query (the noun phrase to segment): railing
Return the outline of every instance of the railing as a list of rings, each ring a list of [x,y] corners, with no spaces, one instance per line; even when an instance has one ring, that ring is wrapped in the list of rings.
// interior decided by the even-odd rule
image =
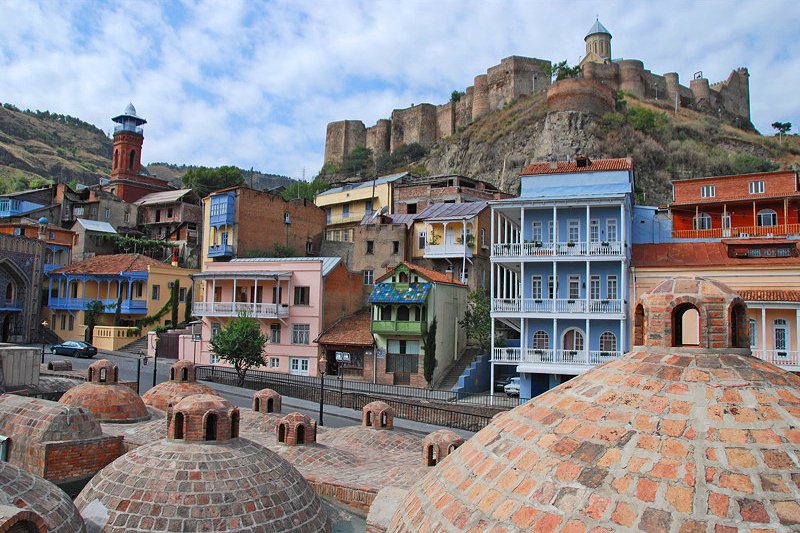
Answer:
[[[481,394],[460,393],[446,390],[426,389],[338,379],[334,376],[326,376],[323,400],[326,404],[360,410],[368,403],[375,400],[386,401],[395,408],[397,417],[472,431],[477,431],[490,422],[492,416],[498,412],[516,407],[520,402],[519,398]],[[283,395],[320,402],[320,378],[310,376],[301,376],[257,370],[248,370],[244,387],[253,390],[259,390],[268,387]],[[196,378],[233,385],[237,384],[237,373],[231,368],[212,365],[197,365]]]
[[[623,301],[618,299],[610,300],[561,299],[493,299],[492,310],[498,312],[531,313],[585,313],[620,314],[624,312]]]
[[[255,318],[284,318],[289,316],[289,310],[288,305],[284,304],[260,303],[238,302],[194,302],[193,307],[193,313],[198,316],[237,316],[241,313],[244,313]]]
[[[93,343],[99,350],[117,350],[141,338],[145,334],[140,330],[129,327],[99,326],[95,326],[93,330]]]
[[[759,237],[779,235],[796,235],[800,234],[800,224],[781,224],[783,225],[765,226],[739,226],[731,228],[718,228],[691,230],[673,230],[672,235],[673,238],[728,238],[751,237]]]
[[[132,126],[121,124],[114,127],[114,133],[125,131],[131,132],[142,135],[144,130],[140,127]]]
[[[779,366],[800,366],[800,352],[796,351],[780,350],[753,350],[752,353],[755,357]]]
[[[209,245],[208,250],[208,257],[225,257],[233,255],[233,247],[230,245]]]
[[[424,322],[418,321],[399,321],[386,320],[382,321],[372,321],[372,331],[376,333],[399,333],[422,334],[423,330]]]
[[[23,310],[23,303],[18,300],[8,300],[0,299],[0,310]]]
[[[45,274],[62,267],[66,265],[62,265],[54,263],[45,263],[43,266],[43,270]]]
[[[437,245],[429,244],[425,246],[424,255],[425,258],[466,257],[472,257],[473,253],[472,248],[464,244],[441,244]]]
[[[491,361],[502,363],[538,363],[560,365],[572,365],[593,366],[602,364],[623,354],[619,351],[560,350],[544,349],[528,349],[504,347],[493,349]]]
[[[51,309],[68,310],[86,310],[89,303],[93,301],[99,301],[105,306],[105,312],[110,313],[116,312],[117,299],[83,298],[50,297],[48,301],[48,305]],[[120,312],[124,314],[143,314],[147,313],[147,300],[136,300],[122,299]]]
[[[360,222],[367,213],[363,211],[356,212],[352,212],[345,216],[340,214],[336,215],[332,215],[326,218],[326,224],[329,225],[334,224],[347,223]]]
[[[549,256],[622,256],[626,253],[624,243],[617,241],[601,241],[599,242],[536,242],[514,243],[502,243],[494,244],[492,248],[492,255],[498,257],[526,257]]]

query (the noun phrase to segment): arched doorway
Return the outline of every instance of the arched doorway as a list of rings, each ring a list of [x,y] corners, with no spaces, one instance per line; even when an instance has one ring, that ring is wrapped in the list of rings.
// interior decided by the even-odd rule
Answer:
[[[569,328],[562,334],[562,347],[564,351],[564,360],[571,361],[584,350],[584,333],[579,328]]]
[[[672,315],[672,322],[673,340],[672,345],[676,347],[685,346],[699,346],[700,342],[700,318],[698,309],[693,305],[689,303],[684,303],[674,308]]]

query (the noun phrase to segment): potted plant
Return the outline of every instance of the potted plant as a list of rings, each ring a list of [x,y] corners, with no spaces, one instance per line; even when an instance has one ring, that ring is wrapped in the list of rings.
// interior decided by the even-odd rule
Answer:
[[[571,240],[569,240],[567,244],[568,247],[573,247],[575,246],[575,242]]]
[[[543,243],[541,242],[543,241],[534,241],[534,246],[538,248],[541,248]]]
[[[432,233],[429,239],[428,244],[431,245],[438,245],[440,241],[440,237],[436,234]]]

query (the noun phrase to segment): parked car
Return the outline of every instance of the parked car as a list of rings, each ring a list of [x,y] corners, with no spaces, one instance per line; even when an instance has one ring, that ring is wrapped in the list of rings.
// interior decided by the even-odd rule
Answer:
[[[496,378],[494,384],[494,390],[504,392],[505,386],[510,383],[513,376],[501,376],[503,377]]]
[[[65,341],[65,342],[51,346],[50,350],[52,354],[70,355],[74,357],[82,357],[93,358],[97,353],[97,349],[90,344],[82,341]]]
[[[520,377],[511,377],[509,382],[504,388],[504,392],[509,396],[519,396],[520,392]]]

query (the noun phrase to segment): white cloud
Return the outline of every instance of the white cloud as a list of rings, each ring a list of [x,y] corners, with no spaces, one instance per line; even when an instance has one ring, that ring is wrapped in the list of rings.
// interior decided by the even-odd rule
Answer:
[[[700,69],[712,82],[725,79],[733,68],[747,65],[751,74],[751,103],[754,122],[764,133],[771,133],[770,123],[778,119],[800,125],[800,104],[794,94],[800,78],[796,24],[800,10],[794,2],[679,1],[663,3],[608,2],[599,10],[589,2],[555,3],[540,1],[370,1],[344,0],[251,2],[243,0],[191,2],[42,2],[0,0],[6,23],[0,49],[0,99],[19,106],[71,114],[110,130],[112,118],[131,100],[146,119],[145,160],[193,164],[227,164],[296,176],[313,174],[321,167],[326,122],[348,118],[362,120],[368,125],[411,103],[447,101],[451,91],[471,85],[474,77],[510,54],[576,62],[583,54],[583,37],[597,14],[614,35],[614,57],[639,58],[655,73],[677,71],[685,84]]]

